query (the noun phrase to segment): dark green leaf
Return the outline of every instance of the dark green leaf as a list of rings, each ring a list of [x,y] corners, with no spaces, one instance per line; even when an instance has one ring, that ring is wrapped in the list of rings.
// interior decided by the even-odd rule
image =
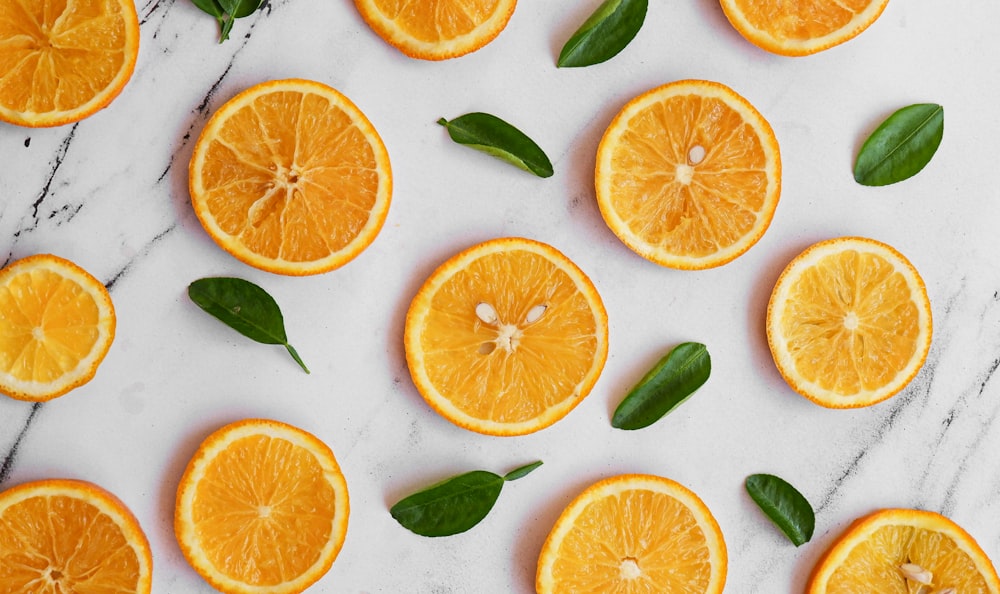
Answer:
[[[707,381],[711,371],[711,359],[704,344],[689,342],[680,344],[659,361],[640,381],[617,407],[612,419],[612,424],[615,428],[633,430],[649,426],[684,402],[701,386]]]
[[[513,481],[523,477],[542,465],[541,460],[518,468],[502,477],[491,472],[479,470],[457,475],[406,497],[391,507],[390,514],[404,527],[417,534],[430,537],[447,536],[467,531],[484,519],[493,507],[502,489],[504,482]]]
[[[261,5],[263,0],[218,0],[223,9],[230,15],[235,18],[244,18],[254,13]]]
[[[869,186],[884,186],[904,180],[918,173],[931,159],[942,141],[944,125],[943,107],[936,104],[914,104],[898,110],[878,126],[864,143],[857,157],[854,169],[854,177],[857,182]]]
[[[220,20],[224,15],[225,11],[217,0],[192,0],[194,5],[204,12]]]
[[[588,66],[606,61],[618,54],[633,40],[643,25],[647,10],[648,0],[606,0],[581,26],[564,45],[557,62],[557,67],[579,67]]]
[[[437,122],[446,128],[453,141],[486,153],[503,160],[524,170],[544,178],[553,176],[553,168],[548,158],[539,146],[521,131],[499,118],[489,114],[476,112],[464,115],[451,121],[441,118]]]
[[[309,374],[308,370],[295,350],[287,341],[282,314],[276,302],[265,290],[251,282],[238,278],[216,277],[196,280],[189,285],[188,294],[192,301],[205,311],[248,338],[266,344],[283,345],[299,365]]]
[[[790,484],[779,477],[768,474],[756,474],[748,477],[745,483],[746,490],[768,518],[788,537],[795,546],[799,546],[809,541],[813,534],[815,523],[814,511],[805,497]]]

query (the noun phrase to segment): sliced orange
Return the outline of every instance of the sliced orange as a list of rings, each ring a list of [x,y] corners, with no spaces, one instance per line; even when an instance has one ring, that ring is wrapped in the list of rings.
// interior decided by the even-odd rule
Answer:
[[[50,400],[90,381],[109,350],[115,335],[116,316],[109,294],[103,284],[77,265],[63,258],[48,254],[38,254],[13,262],[0,271],[0,392],[19,400],[40,401]]]
[[[313,81],[292,79],[266,82],[247,89],[223,105],[206,124],[194,148],[189,169],[190,192],[193,208],[208,234],[224,249],[250,266],[286,275],[307,275],[329,271],[351,261],[375,239],[387,216],[392,190],[392,176],[386,147],[368,119],[349,99],[331,87]]]
[[[765,50],[781,55],[798,56],[812,54],[845,42],[857,36],[871,25],[881,15],[889,0],[847,0],[832,2],[825,0],[721,0],[722,7],[731,24],[748,40]]]
[[[886,594],[944,593],[967,594],[1000,594],[1000,579],[990,559],[972,537],[951,519],[934,512],[911,509],[883,509],[858,519],[837,539],[815,566],[806,594],[849,594],[863,592]]]
[[[19,125],[33,127],[57,126],[81,120],[109,104],[121,91],[133,73],[139,48],[139,24],[133,0],[65,0],[58,2],[39,0],[0,0],[0,120]]]
[[[608,226],[625,244],[645,258],[664,266],[682,269],[703,269],[722,265],[740,256],[761,238],[771,221],[780,196],[781,166],[778,143],[768,122],[750,103],[728,87],[714,82],[686,79],[655,88],[631,100],[611,122],[599,146],[596,167],[596,192],[600,210]]]
[[[595,384],[606,360],[608,345],[607,313],[595,287],[584,273],[562,253],[547,244],[524,238],[502,238],[476,245],[450,258],[429,277],[413,300],[407,313],[404,335],[406,357],[414,383],[429,405],[454,424],[477,432],[494,435],[519,435],[537,431],[556,422],[581,402]]]
[[[136,519],[122,502],[104,489],[83,480],[49,479],[19,485],[0,493],[0,592],[37,594],[80,593],[150,594],[151,590],[152,561],[149,543]]]
[[[175,534],[186,560],[210,585],[227,594],[287,594],[301,592],[327,573],[345,541],[349,511],[347,484],[331,450],[315,436],[293,426],[271,420],[249,419],[223,426],[204,440],[187,466],[178,488],[175,512]]]
[[[866,406],[886,400],[904,388],[915,376],[925,361],[930,347],[932,331],[931,309],[924,282],[912,264],[895,249],[881,242],[861,237],[843,237],[817,243],[793,259],[779,277],[769,301],[766,326],[769,346],[779,372],[794,390],[816,403],[833,408],[850,408]]]
[[[359,12],[372,29],[387,42],[408,56],[428,60],[441,60],[461,56],[479,49],[497,37],[507,25],[515,9],[516,0],[354,0]]]
[[[538,562],[536,588],[538,594],[590,592],[689,594],[721,594],[726,581],[728,557],[721,529],[708,508],[692,491],[670,479],[649,475],[621,475],[599,481],[586,489],[565,508],[543,545]]]

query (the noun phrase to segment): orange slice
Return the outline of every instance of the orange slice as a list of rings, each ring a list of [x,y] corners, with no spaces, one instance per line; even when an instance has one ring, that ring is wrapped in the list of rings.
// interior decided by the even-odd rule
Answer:
[[[272,420],[249,419],[224,426],[205,439],[189,463],[181,479],[176,498],[175,533],[182,552],[192,567],[212,586],[227,594],[285,594],[302,592],[330,569],[345,540],[349,513],[349,502],[346,481],[331,450],[315,436],[295,427]]]
[[[150,546],[137,520],[120,500],[98,486],[78,480],[48,479],[19,485],[0,493],[0,590],[12,593],[80,593],[150,594],[151,590],[152,564]]]
[[[341,93],[318,82],[294,79],[267,82],[247,89],[223,105],[206,124],[195,146],[189,168],[190,190],[193,208],[208,234],[224,249],[248,265],[272,272],[290,275],[307,275],[329,271],[351,261],[375,239],[387,216],[393,186],[389,158],[379,135],[362,112]]]
[[[387,42],[408,56],[428,60],[441,60],[461,56],[479,49],[497,37],[508,23],[515,9],[516,0],[423,0],[407,2],[399,0],[354,0],[359,12],[372,29]]]
[[[599,481],[582,492],[563,511],[542,547],[537,568],[536,589],[539,594],[590,592],[689,594],[720,594],[724,588],[727,572],[727,551],[722,532],[710,511],[693,492],[672,480],[652,475],[621,475]]]
[[[871,25],[881,15],[889,0],[848,0],[833,2],[822,0],[721,0],[722,7],[731,24],[747,39],[763,49],[780,55],[797,56],[812,54],[845,42],[855,37]]]
[[[139,24],[133,0],[78,0],[58,2],[39,0],[0,0],[0,120],[18,125],[32,127],[56,126],[78,121],[108,105],[121,91],[133,73],[139,48]]]
[[[596,382],[606,360],[608,345],[607,313],[592,282],[571,260],[549,245],[523,238],[502,238],[482,243],[451,257],[430,276],[413,299],[406,318],[404,337],[406,357],[414,384],[432,408],[457,425],[481,433],[496,435],[519,435],[537,431],[559,420],[583,400]]]
[[[859,592],[874,592],[888,594],[914,594],[919,592],[969,594],[1000,594],[1000,579],[991,561],[972,537],[952,520],[934,512],[910,509],[883,509],[858,519],[833,544],[815,566],[806,594],[845,594]]]
[[[54,255],[40,254],[15,261],[0,271],[0,392],[20,400],[48,401],[92,380],[109,349],[115,336],[116,316],[110,297],[104,285],[76,264]]]
[[[596,167],[596,192],[600,210],[608,226],[629,247],[645,258],[664,266],[682,269],[703,269],[723,265],[741,255],[760,239],[771,222],[780,195],[781,171],[779,148],[770,125],[751,104],[723,84],[687,79],[655,88],[631,100],[611,122],[599,146]]]
[[[926,359],[931,342],[932,324],[930,304],[923,281],[914,267],[902,254],[886,244],[860,237],[842,237],[815,244],[793,259],[780,276],[773,290],[768,307],[766,327],[769,346],[778,371],[795,391],[821,405],[833,408],[851,408],[871,405],[887,399],[901,390],[914,378]]]

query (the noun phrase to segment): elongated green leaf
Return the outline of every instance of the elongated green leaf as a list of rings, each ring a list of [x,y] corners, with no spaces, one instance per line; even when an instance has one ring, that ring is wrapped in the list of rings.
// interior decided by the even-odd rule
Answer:
[[[604,62],[621,52],[635,37],[643,25],[647,10],[648,0],[605,0],[571,37],[563,47],[557,62],[557,67],[583,67]]]
[[[930,103],[912,105],[899,109],[879,125],[863,144],[855,162],[854,177],[857,182],[869,186],[883,186],[899,182],[915,175],[931,160],[942,140],[944,125],[944,112],[942,106]]]
[[[262,0],[217,0],[226,12],[234,18],[244,18],[254,13],[262,5]]]
[[[255,341],[265,344],[283,345],[296,362],[309,374],[309,371],[293,347],[288,343],[283,321],[283,316],[277,303],[265,290],[253,283],[239,278],[221,277],[197,279],[188,286],[189,298],[202,309],[238,332]]]
[[[765,514],[791,541],[797,547],[809,541],[813,535],[815,523],[814,511],[804,496],[789,483],[779,477],[768,474],[753,474],[746,479],[745,486],[750,496]]]
[[[217,0],[192,0],[192,3],[202,11],[220,20],[224,15],[225,11]]]
[[[553,168],[548,158],[539,146],[522,132],[503,120],[490,114],[473,112],[449,121],[444,118],[439,119],[438,123],[446,128],[452,140],[498,158],[540,177],[549,177],[553,175]]]
[[[505,482],[513,481],[523,477],[542,465],[541,460],[513,470],[503,477],[491,472],[480,470],[459,474],[406,497],[390,508],[390,513],[402,526],[419,535],[431,537],[447,536],[467,531],[484,519],[494,506]]]
[[[649,426],[683,403],[700,387],[707,381],[711,371],[711,360],[705,345],[688,341],[677,346],[665,356],[647,373],[618,406],[612,418],[612,424],[615,428],[633,430]]]

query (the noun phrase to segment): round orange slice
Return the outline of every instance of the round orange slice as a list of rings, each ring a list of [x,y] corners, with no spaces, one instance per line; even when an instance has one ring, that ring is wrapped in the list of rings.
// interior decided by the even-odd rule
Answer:
[[[111,592],[123,594],[147,594],[151,593],[152,561],[149,543],[136,519],[123,503],[112,494],[93,484],[79,480],[49,479],[19,485],[0,493],[0,583],[6,593],[58,593]]]
[[[748,40],[763,49],[780,55],[797,56],[812,54],[845,42],[857,36],[875,22],[888,4],[888,0],[849,0],[841,2],[831,2],[823,0],[721,0],[722,7],[731,24]]]
[[[57,126],[78,121],[98,111],[117,97],[132,75],[138,54],[140,28],[133,0],[84,1],[51,3],[41,0],[0,0],[0,120],[22,126],[37,127]]]
[[[77,265],[63,258],[48,254],[38,254],[13,262],[0,271],[0,392],[17,399],[32,401],[48,401],[90,381],[109,350],[115,336],[116,318],[110,296],[103,284]]]
[[[703,269],[726,264],[745,252],[763,236],[771,221],[780,196],[781,166],[778,144],[769,124],[751,104],[727,86],[708,81],[684,80],[657,87],[631,100],[611,122],[599,146],[596,165],[596,191],[599,208],[608,226],[625,244],[640,255],[663,266],[682,269]]]
[[[949,518],[934,512],[911,509],[883,509],[858,519],[835,541],[814,568],[806,594],[827,594],[857,592],[900,593],[1000,594],[1000,579],[992,563],[984,551],[968,533]]]
[[[692,491],[670,479],[649,475],[621,475],[599,481],[586,489],[565,508],[542,547],[537,567],[536,590],[539,594],[582,592],[614,592],[624,594],[659,592],[667,594],[722,594],[726,579],[728,556],[721,529],[708,508]]]
[[[396,0],[354,0],[359,12],[372,29],[387,42],[408,56],[428,60],[442,60],[461,56],[479,49],[497,37],[507,25],[515,9],[516,0],[422,0],[414,2],[400,2]]]
[[[190,194],[194,211],[213,240],[232,255],[251,266],[279,274],[306,275],[330,271],[352,260],[374,240],[387,216],[392,190],[392,176],[386,147],[370,122],[352,102],[336,90],[315,81],[294,79],[266,82],[245,90],[223,105],[209,120],[196,143],[189,167]]]
[[[871,405],[887,399],[900,391],[914,378],[926,359],[931,342],[932,328],[931,308],[924,283],[912,264],[895,249],[881,242],[861,237],[843,237],[817,243],[793,259],[781,274],[774,288],[768,305],[766,326],[769,347],[779,372],[795,391],[821,405],[833,408],[851,408]]]
[[[271,420],[249,419],[223,426],[204,440],[187,466],[178,487],[175,512],[175,533],[181,549],[189,564],[211,585],[225,594],[288,594],[301,592],[327,573],[342,547],[347,531],[349,503],[346,481],[331,450],[315,436],[293,426]]]
[[[412,301],[406,319],[404,337],[406,357],[413,382],[430,406],[453,423],[476,432],[494,435],[520,435],[537,431],[559,420],[581,402],[595,384],[606,360],[608,347],[607,313],[595,287],[584,273],[562,253],[547,244],[524,238],[502,238],[479,244],[452,257],[431,274]]]

